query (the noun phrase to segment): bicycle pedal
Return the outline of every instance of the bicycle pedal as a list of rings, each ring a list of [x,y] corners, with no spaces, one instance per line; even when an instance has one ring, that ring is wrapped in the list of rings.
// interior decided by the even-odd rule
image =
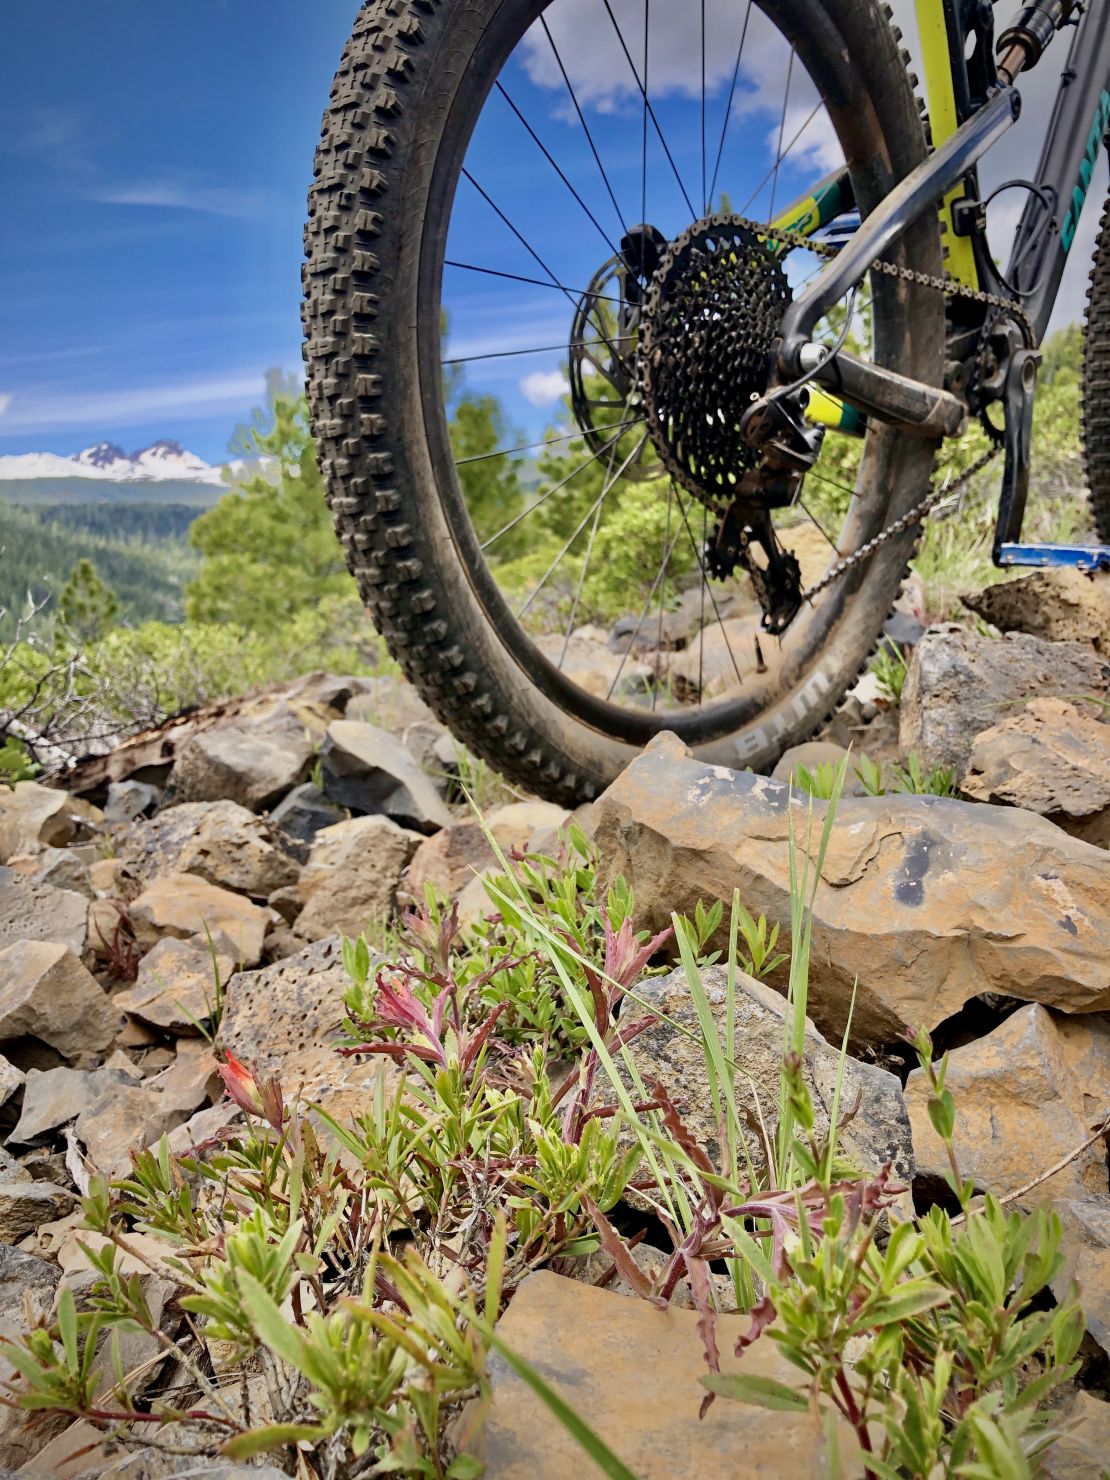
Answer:
[[[1070,568],[1089,573],[1110,569],[1110,546],[1090,546],[1004,543],[1000,547],[997,564],[1002,567],[1041,567]]]

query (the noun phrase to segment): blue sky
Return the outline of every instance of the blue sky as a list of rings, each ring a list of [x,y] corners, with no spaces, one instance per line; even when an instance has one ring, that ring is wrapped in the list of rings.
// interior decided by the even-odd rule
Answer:
[[[231,431],[260,399],[267,367],[299,371],[299,272],[305,196],[327,88],[358,6],[351,0],[200,0],[152,6],[148,0],[56,0],[6,7],[0,67],[0,182],[5,206],[0,234],[0,454],[43,449],[67,454],[104,437],[133,450],[159,437],[173,437],[212,461],[224,455]],[[534,34],[505,75],[511,98],[558,158],[602,227],[596,229],[556,177],[503,98],[493,96],[470,155],[471,170],[570,287],[584,288],[619,238],[617,217],[574,119],[547,43]],[[598,139],[625,220],[640,220],[640,113],[631,77],[598,0],[556,0],[548,15]],[[449,271],[445,285],[453,357],[566,344],[572,308],[559,291]],[[652,62],[660,119],[689,193],[700,196],[700,40],[688,23],[693,7],[654,6]],[[752,31],[718,181],[738,210],[768,169],[780,123],[781,90],[767,90],[769,36]],[[532,434],[556,412],[564,353],[554,349],[533,355],[471,362],[465,370],[467,387],[499,395],[511,428]],[[450,253],[466,261],[528,276],[545,276],[470,185],[462,183]],[[711,159],[724,121],[742,6],[735,0],[709,0],[707,137]],[[668,234],[690,224],[675,180],[653,139],[648,216]],[[781,201],[821,173],[823,142],[812,133],[779,184]],[[786,135],[807,116],[807,90],[795,79]],[[1073,258],[1086,257],[1097,210],[1091,209]],[[640,15],[640,0],[612,0],[618,16]],[[749,209],[769,203],[768,186]]]

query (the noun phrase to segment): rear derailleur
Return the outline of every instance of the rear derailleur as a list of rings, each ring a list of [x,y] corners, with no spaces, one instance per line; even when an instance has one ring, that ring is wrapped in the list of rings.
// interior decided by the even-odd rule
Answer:
[[[805,475],[819,454],[825,429],[805,422],[806,392],[792,394],[767,397],[754,402],[741,423],[746,440],[760,452],[760,462],[740,478],[738,495],[720,517],[706,551],[706,573],[721,581],[741,569],[747,574],[763,613],[761,627],[771,635],[780,635],[793,623],[804,598],[798,559],[781,545],[771,520],[771,510],[795,504]]]

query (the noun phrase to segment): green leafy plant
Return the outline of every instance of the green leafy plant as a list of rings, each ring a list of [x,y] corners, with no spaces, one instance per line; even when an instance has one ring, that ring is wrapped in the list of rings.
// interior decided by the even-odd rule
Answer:
[[[14,785],[20,781],[31,780],[41,773],[42,767],[34,760],[25,744],[14,737],[8,736],[0,746],[0,785]]]
[[[896,705],[900,704],[909,670],[909,665],[904,653],[899,647],[888,639],[883,639],[871,663],[871,670],[875,676],[882,694],[890,703]]]

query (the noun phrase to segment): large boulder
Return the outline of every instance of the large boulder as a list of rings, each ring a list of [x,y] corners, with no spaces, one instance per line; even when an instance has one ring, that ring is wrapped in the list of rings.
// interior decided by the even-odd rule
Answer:
[[[1017,633],[998,639],[986,638],[955,625],[930,629],[916,648],[902,695],[900,719],[900,741],[904,754],[916,753],[927,767],[949,766],[958,778],[965,775],[976,735],[997,725],[1014,707],[1031,698],[1088,695],[1103,699],[1110,697],[1110,659],[1077,642],[1055,642]]]
[[[777,1412],[720,1398],[700,1417],[705,1358],[695,1310],[666,1309],[542,1271],[524,1280],[497,1328],[507,1346],[537,1370],[641,1480],[698,1480],[711,1476],[773,1477],[777,1480],[808,1480],[822,1472],[821,1429],[808,1412]],[[490,1357],[492,1400],[481,1442],[487,1480],[575,1480],[595,1472],[575,1439],[501,1355]],[[732,1353],[738,1336],[750,1323],[746,1316],[721,1315],[716,1323],[723,1372],[742,1372],[802,1390],[804,1380],[773,1341],[760,1341],[738,1358]],[[856,1450],[845,1424],[834,1427],[841,1453],[834,1472],[856,1477],[863,1469],[851,1462]]]
[[[308,776],[316,746],[304,731],[229,727],[207,730],[193,737],[182,747],[174,766],[171,785],[178,802],[232,800],[256,812],[267,808]]]
[[[1104,654],[1110,654],[1110,578],[1103,574],[1092,576],[1073,569],[1048,568],[1032,571],[1016,579],[992,585],[980,592],[962,597],[964,604],[1003,632],[1015,631],[1054,641],[1074,641],[1090,644]]]
[[[393,913],[397,890],[406,867],[420,839],[420,834],[409,832],[384,817],[361,817],[342,822],[318,833],[298,890],[305,903],[295,922],[296,934],[305,940],[320,940],[337,934],[356,937],[373,925],[386,922]]]
[[[1045,698],[1030,701],[1025,707],[975,737],[961,791],[973,799],[1020,807],[1047,817],[1073,835],[1104,848],[1110,844],[1110,724],[1103,723],[1069,701]]]
[[[0,950],[0,1042],[30,1036],[49,1044],[64,1058],[72,1060],[107,1048],[121,1024],[120,1015],[103,989],[78,958],[61,944],[24,940]]]
[[[661,1081],[695,1138],[715,1155],[719,1130],[707,1082],[699,1019],[684,970],[639,983],[635,999],[624,1002],[623,1015],[637,1019],[648,1009],[659,1015],[654,1023],[631,1043],[630,1052],[643,1084]],[[844,1058],[839,1101],[847,1121],[838,1135],[838,1150],[861,1172],[875,1173],[889,1161],[898,1179],[908,1182],[915,1175],[910,1123],[897,1076],[876,1066]],[[739,971],[734,999],[736,1099],[760,1115],[768,1134],[775,1136],[783,1059],[786,1001],[779,993]],[[804,1076],[813,1099],[816,1135],[820,1140],[828,1134],[842,1056],[807,1020],[805,1037]],[[721,965],[703,969],[701,976],[721,1044],[726,1042],[727,972]],[[758,1163],[764,1152],[753,1132],[749,1152]],[[850,1120],[846,1112],[858,1104]]]
[[[429,776],[422,771],[406,748],[387,732],[369,724],[346,720],[331,724],[322,751],[324,793],[333,802],[360,814],[383,814],[400,825],[428,835],[451,822],[451,815]]]
[[[258,971],[236,974],[229,983],[217,1043],[265,1076],[278,1075],[288,1103],[298,1095],[306,1101],[321,1102],[336,1116],[364,1111],[370,1094],[382,1073],[391,1076],[394,1070],[378,1061],[340,1057],[336,1050],[341,1041],[339,1030],[347,1012],[343,997],[351,984],[343,965],[340,940],[319,941],[297,954]]]
[[[172,873],[193,874],[217,886],[262,899],[274,891],[295,882],[299,872],[298,862],[281,846],[281,837],[268,822],[232,800],[186,803],[164,810],[152,819],[135,825],[127,839],[126,856],[135,874],[146,881]]]
[[[858,980],[853,1039],[888,1041],[923,1025],[933,1028],[982,992],[1002,993],[1077,1013],[1110,1009],[1110,983],[1105,944],[1110,935],[1110,874],[1105,853],[1026,812],[924,796],[843,798],[832,826],[815,904],[808,1011],[824,1034],[839,1042]],[[747,908],[789,929],[792,838],[795,855],[815,855],[828,804],[790,796],[782,783],[695,760],[675,736],[659,735],[594,804],[590,823],[601,853],[603,886],[622,873],[636,891],[637,923],[658,930],[673,912],[692,913],[697,901],[730,900],[737,887]]]
[[[85,947],[88,901],[81,893],[40,883],[10,868],[0,867],[0,948],[23,941],[49,942],[63,946],[78,956]]]
[[[224,950],[227,946],[244,965],[254,966],[261,957],[264,937],[273,917],[270,911],[254,904],[244,897],[213,885],[192,874],[170,874],[154,880],[130,905],[130,916],[139,945],[151,947],[163,936],[170,935],[185,939],[211,935]],[[227,939],[219,943],[221,935]]]

